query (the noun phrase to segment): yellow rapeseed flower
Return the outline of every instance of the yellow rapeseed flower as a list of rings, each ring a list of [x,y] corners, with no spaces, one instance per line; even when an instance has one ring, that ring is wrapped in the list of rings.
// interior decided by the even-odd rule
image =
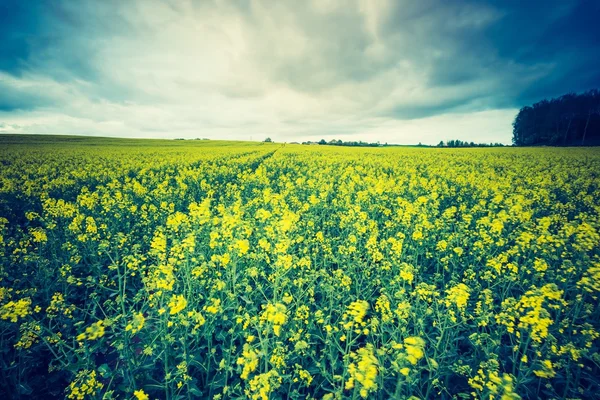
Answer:
[[[136,399],[137,400],[149,400],[149,396],[145,393],[143,389],[139,389],[141,390],[135,390],[133,394]]]
[[[186,307],[187,303],[187,301],[183,295],[172,295],[171,299],[168,305],[169,309],[169,313],[172,315],[178,314],[180,312]]]
[[[350,377],[345,384],[345,389],[348,390],[354,388],[357,382],[359,385],[359,392],[362,398],[366,398],[369,394],[377,389],[377,383],[376,381],[378,373],[378,361],[374,353],[373,346],[367,343],[367,347],[359,348],[357,352],[351,355],[354,361],[348,365],[348,372]]]

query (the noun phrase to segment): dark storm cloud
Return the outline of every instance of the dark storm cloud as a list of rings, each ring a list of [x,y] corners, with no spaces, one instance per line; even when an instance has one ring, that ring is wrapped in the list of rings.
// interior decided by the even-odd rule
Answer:
[[[486,39],[501,59],[511,60],[516,64],[527,66],[547,65],[549,71],[518,92],[514,99],[514,104],[519,106],[539,100],[544,97],[556,96],[572,91],[577,92],[600,86],[600,2],[594,0],[572,1],[499,1],[494,1],[498,7],[502,7],[505,14],[500,22],[491,26],[486,32]]]
[[[97,85],[98,94],[88,93],[92,97],[112,97],[101,86],[103,78],[94,62],[94,54],[98,44],[103,43],[120,34],[126,36],[129,27],[126,20],[117,11],[117,2],[110,1],[102,2],[47,0],[5,0],[0,3],[0,71],[16,77],[33,74],[59,82],[85,81],[92,85]],[[33,99],[31,93],[24,93],[24,99],[16,101],[22,103],[28,98]],[[30,107],[35,107],[46,102],[33,100]],[[5,103],[9,100],[0,94],[0,100]],[[21,90],[16,86],[13,91]],[[114,88],[107,89],[114,93]]]
[[[37,70],[64,78],[80,77],[90,66],[86,63],[85,55],[66,49],[62,46],[65,39],[74,34],[75,18],[66,13],[62,3],[50,1],[32,1],[4,0],[0,6],[0,70],[16,76],[32,70]]]
[[[0,80],[0,111],[11,112],[9,111],[24,110],[32,110],[52,104],[52,100],[44,97],[38,93],[29,93],[20,89],[16,89],[8,85],[3,85]]]
[[[449,110],[455,107],[458,99],[463,105],[471,103],[492,108],[519,107],[545,97],[560,95],[570,91],[581,91],[600,86],[600,1],[511,1],[499,0],[483,2],[439,2],[429,1],[416,3],[408,9],[399,4],[391,15],[386,30],[389,35],[410,33],[412,46],[410,53],[428,72],[428,87],[461,85],[470,82],[480,82],[480,88],[463,98],[459,96],[446,102]],[[431,113],[443,112],[440,108],[432,104]],[[475,99],[486,99],[482,103]],[[485,82],[496,84],[486,86]]]
[[[40,16],[35,3],[30,7],[24,2],[8,0],[0,3],[0,70],[12,73],[18,73],[23,67],[29,57],[32,45],[32,42],[38,33],[41,25]]]

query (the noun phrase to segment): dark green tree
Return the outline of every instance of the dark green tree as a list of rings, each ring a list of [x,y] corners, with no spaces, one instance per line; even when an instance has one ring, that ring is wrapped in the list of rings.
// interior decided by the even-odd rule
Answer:
[[[549,100],[545,99],[530,106],[526,106],[521,109],[513,122],[513,143],[520,146],[543,145],[559,146],[564,145],[600,145],[600,90],[591,90],[584,93],[578,94],[571,93]]]

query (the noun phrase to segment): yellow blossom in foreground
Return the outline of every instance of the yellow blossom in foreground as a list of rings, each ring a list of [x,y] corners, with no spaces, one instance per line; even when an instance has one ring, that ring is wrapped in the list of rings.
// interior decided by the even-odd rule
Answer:
[[[17,322],[18,318],[23,318],[31,313],[31,298],[25,298],[17,301],[11,301],[3,305],[0,309],[0,319],[5,320],[9,320],[12,322]]]
[[[291,294],[287,293],[283,296],[283,299],[281,300],[285,301],[283,302],[289,305],[293,300],[293,296]]]
[[[168,305],[169,309],[170,309],[169,314],[174,315],[180,312],[185,308],[187,304],[187,300],[185,299],[183,295],[172,295],[171,299]]]
[[[547,378],[545,379],[553,378],[556,374],[556,373],[553,367],[553,363],[549,360],[544,360],[543,362],[542,360],[540,367],[542,368],[534,370],[534,374],[539,377],[542,378]]]
[[[68,395],[67,396],[68,399],[81,400],[85,399],[86,396],[94,396],[103,386],[103,384],[97,381],[96,376],[97,376],[96,371],[83,370],[78,372],[74,381],[71,382],[67,388]]]
[[[140,312],[134,314],[132,322],[127,325],[125,329],[125,331],[131,331],[132,335],[140,331],[143,327],[145,323],[145,319],[144,315]]]
[[[360,384],[360,388],[359,392],[362,398],[366,398],[370,392],[377,390],[378,361],[374,354],[373,346],[369,344],[365,347],[360,349],[351,355],[355,362],[350,363],[348,367],[349,378],[345,385],[346,390],[352,389],[356,386],[356,382]]]
[[[577,286],[582,288],[586,291],[590,293],[600,292],[600,262],[593,262],[584,273],[583,277],[577,282]]]
[[[446,306],[450,307],[453,303],[459,310],[463,310],[466,308],[467,304],[470,294],[470,290],[468,286],[463,283],[461,283],[447,290]]]
[[[399,276],[402,280],[411,285],[414,279],[414,270],[415,268],[411,265],[406,263],[402,263],[400,271]]]
[[[404,340],[405,350],[406,354],[406,358],[412,365],[416,365],[419,360],[424,357],[424,350],[425,342],[422,338],[418,337],[409,337]]]
[[[379,313],[381,317],[381,321],[384,323],[389,322],[393,319],[393,315],[390,306],[390,301],[388,297],[383,293],[377,300],[375,306],[375,310]]]
[[[133,394],[136,399],[137,400],[149,400],[149,396],[144,392],[145,391],[141,389],[140,390],[136,390]]]
[[[518,400],[522,398],[514,391],[514,376],[507,374],[500,375],[498,371],[499,366],[497,361],[492,359],[486,362],[481,363],[476,375],[468,380],[469,385],[477,392],[473,392],[473,396],[477,398],[476,393],[479,393],[479,398],[485,398],[507,400]]]
[[[312,375],[306,370],[302,369],[299,369],[298,372],[299,377],[303,382],[306,386],[310,386],[311,383],[313,379]]]
[[[279,387],[282,381],[282,379],[279,374],[275,369],[270,371],[256,376],[249,382],[249,388],[245,391],[246,395],[253,400],[268,400],[271,392]]]
[[[46,242],[48,239],[45,231],[41,229],[36,229],[31,232],[33,237],[33,241],[37,243],[39,243]]]
[[[90,340],[95,340],[103,336],[104,336],[105,332],[104,321],[100,320],[86,328],[85,332],[77,336],[77,341]]]
[[[270,322],[273,327],[273,331],[276,336],[279,336],[281,331],[281,327],[286,323],[287,319],[287,308],[284,304],[280,303],[274,304],[268,304],[265,308],[261,316],[261,321],[265,322]]]
[[[243,348],[242,356],[237,359],[237,364],[243,367],[240,377],[244,380],[248,379],[250,373],[257,369],[259,361],[259,353],[246,343]]]
[[[217,314],[220,310],[221,304],[221,300],[216,298],[212,298],[214,299],[211,299],[211,304],[207,306],[205,306],[205,311],[212,314]]]
[[[344,328],[349,329],[353,327],[353,323],[360,325],[364,323],[364,319],[369,309],[369,303],[364,300],[357,300],[352,303],[348,306],[344,318],[348,321],[344,324]]]
[[[237,247],[239,256],[242,256],[249,252],[250,245],[249,241],[246,239],[242,240],[237,241],[236,246]]]

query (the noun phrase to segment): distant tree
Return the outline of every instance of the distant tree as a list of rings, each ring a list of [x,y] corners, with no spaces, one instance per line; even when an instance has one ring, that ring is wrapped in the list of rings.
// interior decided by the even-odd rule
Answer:
[[[263,141],[266,143],[271,143],[272,141],[273,140],[269,137],[268,137]]]
[[[327,142],[323,139],[316,143],[320,145],[342,146],[365,147],[381,147],[389,145],[387,143],[383,145],[379,142],[368,143],[362,141],[356,142],[358,141],[350,141],[346,142],[339,140],[333,139]],[[315,142],[306,142],[306,144],[313,143]]]
[[[570,93],[550,100],[545,99],[532,105],[521,108],[513,122],[513,143],[520,146],[543,145],[559,146],[564,145],[600,145],[600,91],[595,89],[579,94]]]
[[[436,147],[448,147],[452,148],[463,147],[496,147],[505,146],[501,143],[476,143],[472,141],[470,142],[464,141],[457,139],[447,140],[445,146],[442,140]]]

